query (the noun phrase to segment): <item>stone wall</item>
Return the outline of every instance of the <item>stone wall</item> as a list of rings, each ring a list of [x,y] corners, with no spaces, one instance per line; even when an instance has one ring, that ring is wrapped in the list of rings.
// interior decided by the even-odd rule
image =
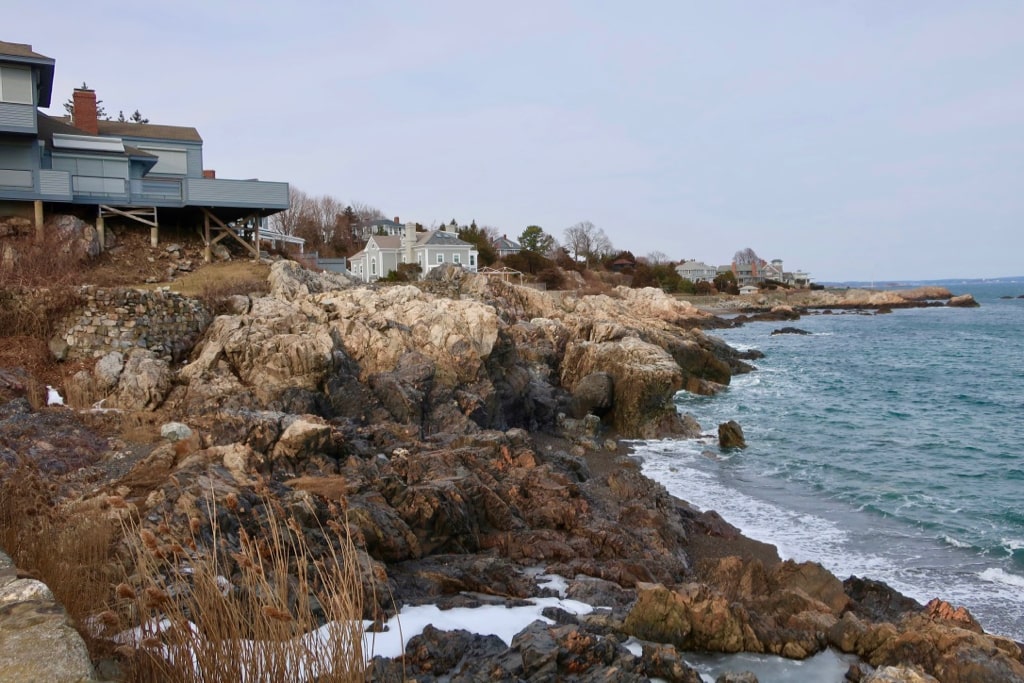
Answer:
[[[199,301],[167,290],[148,290],[87,286],[80,289],[85,304],[83,308],[65,320],[58,335],[51,341],[51,349],[58,358],[99,358],[112,351],[126,353],[135,347],[151,350],[158,358],[177,361],[186,355],[212,320],[212,316]]]

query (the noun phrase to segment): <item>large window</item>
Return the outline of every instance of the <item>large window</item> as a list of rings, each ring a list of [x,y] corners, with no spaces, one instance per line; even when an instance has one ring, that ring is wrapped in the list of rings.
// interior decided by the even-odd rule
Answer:
[[[438,252],[436,262],[441,265],[444,261],[444,255],[443,253],[439,253]]]
[[[156,155],[159,158],[156,164],[148,173],[183,175],[187,175],[187,151],[179,148],[168,148],[153,146],[144,146],[140,145],[139,148],[146,152]]]
[[[32,90],[32,74],[28,68],[23,68],[4,66],[0,68],[0,101],[9,103],[34,105]]]
[[[462,263],[461,262],[461,258],[460,254],[456,253],[452,255],[452,259],[453,263],[458,264]]]

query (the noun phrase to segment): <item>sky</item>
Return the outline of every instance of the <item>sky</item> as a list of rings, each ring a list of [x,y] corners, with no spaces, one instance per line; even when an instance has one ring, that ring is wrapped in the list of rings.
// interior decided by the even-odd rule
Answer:
[[[822,281],[992,277],[1024,275],[1024,4],[1015,0],[797,1],[534,1],[214,2],[6,1],[0,20],[0,40],[25,43],[57,61],[51,112],[59,115],[73,88],[87,82],[110,113],[139,111],[154,123],[195,126],[204,139],[204,163],[221,177],[285,181],[307,193],[375,206],[387,215],[424,224],[477,221],[513,238],[535,223],[560,240],[566,228],[585,219],[604,231],[616,248],[724,265],[743,247]]]

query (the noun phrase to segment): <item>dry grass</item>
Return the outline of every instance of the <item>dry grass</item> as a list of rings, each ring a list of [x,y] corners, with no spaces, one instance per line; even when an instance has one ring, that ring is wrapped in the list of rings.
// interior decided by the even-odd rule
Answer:
[[[47,584],[56,598],[65,608],[84,637],[92,652],[97,653],[103,649],[101,642],[93,638],[85,626],[89,617],[107,604],[113,577],[111,560],[116,526],[100,514],[78,514],[59,506],[56,485],[44,481],[43,475],[29,462],[23,460],[12,464],[0,461],[0,544],[23,572]]]
[[[239,527],[238,536],[239,552],[231,552],[217,521],[217,511],[207,510],[212,526],[207,530],[199,519],[193,519],[192,535],[185,544],[130,523],[125,528],[135,567],[132,577],[117,587],[118,605],[102,621],[113,629],[122,628],[126,621],[138,626],[136,642],[123,650],[129,658],[130,680],[182,682],[315,680],[320,681],[363,681],[362,621],[362,593],[355,551],[344,527],[332,520],[323,532],[329,551],[317,558],[299,527],[277,503],[265,497],[265,535],[257,539]],[[218,505],[230,511],[238,508],[238,499],[229,494]],[[213,544],[203,547],[199,538],[211,538]]]

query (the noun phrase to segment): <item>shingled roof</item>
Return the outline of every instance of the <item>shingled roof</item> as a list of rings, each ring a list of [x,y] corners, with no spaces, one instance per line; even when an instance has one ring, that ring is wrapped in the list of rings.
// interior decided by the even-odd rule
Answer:
[[[195,142],[202,143],[202,139],[195,127],[189,127],[139,123],[101,120],[97,122],[100,135],[107,135],[156,139],[164,139]]]
[[[34,52],[31,45],[25,44],[15,43],[0,41],[0,55],[53,61],[52,59],[44,55]]]

